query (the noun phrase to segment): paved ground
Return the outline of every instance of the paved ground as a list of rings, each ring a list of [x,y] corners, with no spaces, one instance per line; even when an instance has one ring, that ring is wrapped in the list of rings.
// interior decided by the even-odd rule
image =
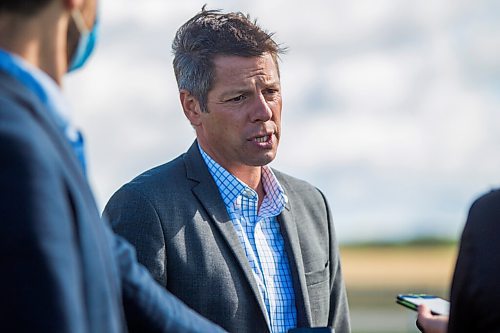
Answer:
[[[415,325],[416,313],[410,310],[407,310],[403,308],[396,307],[392,310],[386,309],[355,309],[351,311],[352,329],[352,333],[411,333],[418,332]]]
[[[353,333],[411,333],[418,332],[415,327],[416,313],[395,303],[395,298],[398,293],[422,293],[435,294],[448,299],[449,285],[455,262],[456,246],[446,246],[414,247],[376,247],[342,248],[342,262],[350,305]]]

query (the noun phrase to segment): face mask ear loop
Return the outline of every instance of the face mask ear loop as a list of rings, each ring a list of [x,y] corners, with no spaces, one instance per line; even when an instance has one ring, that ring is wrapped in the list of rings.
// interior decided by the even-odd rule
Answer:
[[[89,29],[86,25],[82,15],[79,9],[74,9],[71,13],[71,15],[75,23],[77,28],[79,31],[81,35],[87,34],[89,33]]]

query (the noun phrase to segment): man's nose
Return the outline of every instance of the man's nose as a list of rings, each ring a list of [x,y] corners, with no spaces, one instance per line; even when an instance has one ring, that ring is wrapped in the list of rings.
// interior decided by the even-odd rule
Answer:
[[[259,94],[254,104],[252,109],[251,120],[253,122],[264,122],[270,120],[272,117],[272,110],[269,105],[269,102],[268,102],[263,94]]]

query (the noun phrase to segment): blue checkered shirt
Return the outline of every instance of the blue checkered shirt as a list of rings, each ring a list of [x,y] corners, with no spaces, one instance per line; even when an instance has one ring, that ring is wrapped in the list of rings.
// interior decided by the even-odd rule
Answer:
[[[297,316],[295,302],[295,296],[289,264],[278,222],[276,217],[282,212],[288,199],[271,169],[266,166],[262,167],[262,181],[265,193],[260,210],[258,210],[258,197],[257,193],[218,164],[199,147],[204,160],[220,192],[228,213],[244,250],[265,305],[270,323],[272,333],[286,332],[291,328],[297,327]]]

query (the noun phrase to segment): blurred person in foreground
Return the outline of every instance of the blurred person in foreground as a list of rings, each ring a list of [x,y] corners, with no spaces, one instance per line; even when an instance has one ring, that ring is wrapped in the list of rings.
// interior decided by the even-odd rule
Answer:
[[[445,333],[500,332],[500,211],[500,189],[489,193],[478,199],[472,206],[462,235],[458,257],[452,283],[450,301],[450,316],[434,316],[426,306],[419,307],[417,325],[423,333]]]
[[[112,333],[131,332],[216,332],[223,331],[195,313],[157,284],[143,267],[138,264],[131,246],[113,234],[109,227],[101,220],[90,189],[84,174],[84,161],[81,137],[69,120],[69,109],[60,90],[64,74],[83,65],[93,49],[97,31],[96,0],[1,0],[0,6],[0,332]]]
[[[332,217],[325,197],[318,189],[305,182],[271,169],[268,165],[275,158],[281,134],[282,101],[278,58],[283,49],[249,17],[240,13],[223,13],[204,9],[179,28],[173,43],[174,67],[179,89],[180,101],[185,115],[196,131],[196,139],[188,151],[170,162],[145,172],[117,191],[106,206],[104,214],[109,218],[114,229],[136,246],[139,259],[161,284],[195,310],[231,332],[284,332],[293,327],[331,326],[338,333],[350,332],[348,307]]]

